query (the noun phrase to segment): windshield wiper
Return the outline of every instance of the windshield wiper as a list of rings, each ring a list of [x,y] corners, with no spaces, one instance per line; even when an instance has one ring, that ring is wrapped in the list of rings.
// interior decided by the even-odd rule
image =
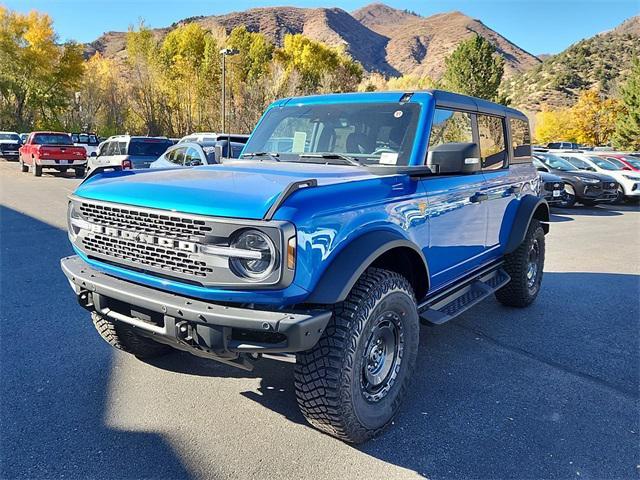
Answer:
[[[304,158],[313,159],[336,160],[340,160],[350,165],[357,166],[363,166],[364,164],[356,158],[337,153],[304,153],[299,155],[300,159]]]
[[[244,153],[243,152],[242,157],[254,158],[255,157],[268,157],[273,160],[279,162],[280,162],[279,155],[277,152],[247,152],[249,153]]]

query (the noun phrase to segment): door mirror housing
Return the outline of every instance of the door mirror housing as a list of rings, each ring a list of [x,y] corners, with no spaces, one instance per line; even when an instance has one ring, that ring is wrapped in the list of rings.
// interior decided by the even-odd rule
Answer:
[[[467,174],[477,172],[481,170],[481,161],[479,149],[477,143],[447,143],[436,146],[428,152],[426,165],[436,174]]]
[[[539,166],[535,169],[538,171],[545,172],[549,172],[549,171],[546,167],[540,166]]]
[[[90,157],[97,157],[97,153],[98,152],[94,151],[90,153]]]

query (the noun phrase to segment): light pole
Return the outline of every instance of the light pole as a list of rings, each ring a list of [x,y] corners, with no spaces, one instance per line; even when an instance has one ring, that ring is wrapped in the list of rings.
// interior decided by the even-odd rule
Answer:
[[[222,57],[222,96],[221,103],[222,101],[221,116],[221,125],[222,129],[221,133],[225,133],[226,129],[226,57],[238,54],[240,52],[236,49],[225,48],[220,50],[219,54],[220,53]]]

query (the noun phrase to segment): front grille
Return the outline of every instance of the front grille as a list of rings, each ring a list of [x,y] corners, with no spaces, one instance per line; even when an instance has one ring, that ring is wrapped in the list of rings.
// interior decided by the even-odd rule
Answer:
[[[82,238],[82,244],[85,250],[89,254],[109,257],[113,259],[131,263],[143,269],[150,267],[161,269],[174,274],[181,274],[199,277],[205,277],[214,270],[206,262],[189,258],[190,254],[172,249],[153,245],[147,245],[128,240],[96,234]]]
[[[86,220],[91,223],[138,233],[142,233],[171,239],[196,241],[203,238],[212,231],[212,227],[207,225],[205,221],[181,216],[178,214],[147,211],[128,207],[121,207],[81,202],[80,210]]]
[[[564,187],[564,183],[562,182],[548,182],[544,184],[545,190],[549,191],[558,190],[562,190]]]
[[[268,222],[245,220],[239,223],[227,219],[98,201],[73,198],[73,209],[80,214],[81,220],[88,225],[75,230],[74,245],[89,258],[136,271],[188,283],[207,286],[242,287],[248,285],[246,280],[234,274],[229,265],[229,257],[223,254],[206,253],[201,250],[202,245],[228,246],[238,231],[249,228],[258,228],[270,237],[277,249],[281,250],[283,234],[281,228],[286,228],[287,239],[296,232],[283,222],[273,221]],[[251,286],[275,285],[280,282],[282,269],[275,269],[270,277],[261,282],[253,282]],[[288,269],[287,283],[293,278]]]

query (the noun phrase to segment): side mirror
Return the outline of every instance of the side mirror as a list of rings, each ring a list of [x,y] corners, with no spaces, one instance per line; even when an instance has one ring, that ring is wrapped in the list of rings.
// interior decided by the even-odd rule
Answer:
[[[633,170],[629,167],[626,166],[622,168],[622,170],[629,171]]]
[[[595,172],[597,170],[593,167],[590,166],[586,169],[589,171]]]
[[[434,149],[428,152],[426,165],[436,174],[471,173],[477,172],[481,170],[481,162],[479,149],[477,144],[473,143],[446,143],[435,147]]]
[[[198,160],[193,160],[189,162],[188,166],[192,166],[192,167],[196,166],[200,166],[203,165],[202,161]]]
[[[90,157],[97,157],[97,153],[96,151],[92,151],[90,154]]]
[[[537,171],[545,172],[549,172],[549,171],[546,167],[540,166],[538,166],[537,169]]]

